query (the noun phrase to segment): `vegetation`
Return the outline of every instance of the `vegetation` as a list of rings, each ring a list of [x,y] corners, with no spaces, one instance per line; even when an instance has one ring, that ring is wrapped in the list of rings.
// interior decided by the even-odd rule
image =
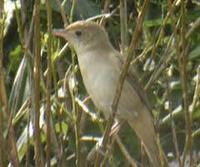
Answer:
[[[113,167],[144,166],[149,166],[148,159],[140,142],[134,133],[126,123],[120,129],[116,128],[110,134],[112,122],[106,121],[101,113],[92,103],[84,87],[78,65],[76,56],[72,48],[61,39],[52,36],[52,28],[62,28],[77,20],[92,20],[104,26],[108,33],[112,44],[126,57],[125,69],[131,66],[135,68],[141,83],[148,93],[153,109],[152,113],[160,142],[170,166],[176,167],[195,166],[200,165],[200,55],[200,4],[198,0],[150,0],[137,1],[127,0],[45,0],[22,0],[18,1],[0,0],[0,167],[12,165],[16,167],[27,166],[62,166],[75,166],[79,167],[86,166],[109,166]],[[97,151],[95,145],[102,140],[103,136],[109,139],[103,142],[104,149]],[[124,70],[124,77],[127,71]]]

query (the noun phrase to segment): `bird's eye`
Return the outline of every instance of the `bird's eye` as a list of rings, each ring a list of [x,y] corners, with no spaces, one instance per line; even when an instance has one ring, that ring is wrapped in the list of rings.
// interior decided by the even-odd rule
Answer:
[[[76,36],[80,37],[82,34],[82,32],[78,30],[76,31],[75,32]]]

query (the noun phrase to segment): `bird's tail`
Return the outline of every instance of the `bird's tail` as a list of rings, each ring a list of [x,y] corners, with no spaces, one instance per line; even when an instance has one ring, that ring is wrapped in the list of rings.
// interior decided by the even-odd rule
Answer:
[[[130,118],[128,121],[129,125],[133,128],[137,135],[141,140],[143,143],[145,147],[145,149],[149,158],[152,163],[153,167],[161,167],[161,162],[160,158],[159,149],[156,140],[156,135],[154,126],[149,111],[145,110],[144,110],[140,112],[139,112],[138,116],[130,120]]]

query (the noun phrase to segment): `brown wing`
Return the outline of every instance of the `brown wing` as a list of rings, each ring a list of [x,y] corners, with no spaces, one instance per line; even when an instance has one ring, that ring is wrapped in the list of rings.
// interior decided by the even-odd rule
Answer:
[[[149,111],[152,111],[152,107],[147,97],[147,95],[142,86],[141,85],[143,84],[139,83],[139,80],[135,72],[135,70],[133,66],[130,66],[126,79],[134,89],[137,93],[141,100],[146,106]],[[120,54],[119,53],[120,52],[115,51],[118,52],[116,53],[116,57],[119,59],[120,63],[123,64],[123,63],[125,60],[125,58]],[[121,66],[122,68],[122,66],[121,64]]]

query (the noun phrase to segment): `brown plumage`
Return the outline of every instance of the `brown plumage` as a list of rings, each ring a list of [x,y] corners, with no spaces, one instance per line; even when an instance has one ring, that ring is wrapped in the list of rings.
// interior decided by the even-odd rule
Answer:
[[[73,46],[77,54],[80,68],[84,84],[95,105],[104,112],[105,117],[108,118],[111,111],[111,105],[113,101],[115,94],[116,88],[120,73],[122,67],[123,59],[119,52],[114,49],[110,42],[107,34],[103,28],[95,23],[91,22],[82,21],[78,21],[70,25],[65,29],[54,32],[54,35],[60,36],[64,38],[70,42]],[[156,142],[156,135],[151,115],[149,110],[150,110],[145,94],[138,83],[137,78],[134,76],[132,71],[129,71],[128,75],[124,83],[121,96],[119,102],[117,113],[117,118],[121,119],[126,120],[136,133],[138,137],[142,140],[144,144],[149,157],[154,167],[160,167],[159,151]]]

